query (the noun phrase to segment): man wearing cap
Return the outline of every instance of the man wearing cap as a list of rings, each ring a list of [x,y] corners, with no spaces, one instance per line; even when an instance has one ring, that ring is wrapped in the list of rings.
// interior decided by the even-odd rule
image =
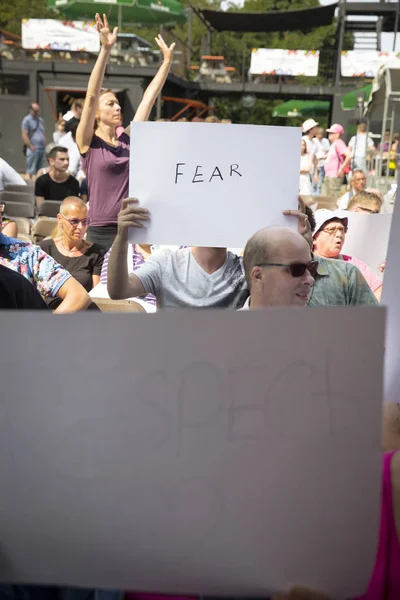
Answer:
[[[331,144],[325,164],[325,179],[324,181],[325,195],[338,198],[344,178],[346,168],[350,162],[353,155],[341,138],[344,132],[342,125],[338,124],[334,124],[327,130],[329,140]]]
[[[360,259],[346,255],[341,253],[348,227],[348,218],[343,216],[339,211],[332,211],[325,209],[320,209],[315,212],[315,216],[316,226],[313,235],[313,248],[315,256],[330,259],[338,259],[354,265],[361,272],[378,301],[380,301],[382,289],[382,282],[378,276],[374,274],[370,267]]]
[[[314,119],[307,119],[302,126],[303,135],[302,139],[306,142],[307,154],[311,155],[313,166],[313,180],[314,184],[318,184],[318,161],[317,156],[318,146],[314,138],[317,130],[318,124]]]
[[[301,234],[286,227],[268,227],[262,229],[253,235],[246,244],[243,257],[243,263],[246,280],[251,295],[241,310],[263,308],[274,306],[292,306],[305,307],[309,299],[318,263],[312,260],[310,246]]]

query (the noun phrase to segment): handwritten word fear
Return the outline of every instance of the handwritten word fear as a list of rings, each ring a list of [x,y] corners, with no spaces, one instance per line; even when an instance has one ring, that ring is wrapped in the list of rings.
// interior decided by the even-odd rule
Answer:
[[[215,180],[223,181],[231,177],[243,177],[239,170],[240,168],[238,164],[232,164],[224,170],[216,165],[214,168],[208,169],[198,164],[193,170],[193,167],[185,169],[186,163],[177,163],[175,173],[175,185],[180,181],[195,183],[202,183],[206,182],[209,183]]]

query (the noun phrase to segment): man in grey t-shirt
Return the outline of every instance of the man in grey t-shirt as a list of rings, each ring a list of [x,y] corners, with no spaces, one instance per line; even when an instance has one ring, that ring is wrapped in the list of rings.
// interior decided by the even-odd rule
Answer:
[[[145,295],[151,293],[156,296],[158,308],[240,308],[249,296],[242,265],[242,259],[223,248],[211,248],[199,247],[171,250],[162,250],[153,255],[133,274],[128,274],[128,270],[126,258],[128,246],[128,227],[141,227],[141,221],[148,220],[148,211],[138,206],[137,201],[130,199],[122,201],[122,207],[118,217],[118,233],[112,248],[109,260],[107,285],[109,294],[112,300]]]

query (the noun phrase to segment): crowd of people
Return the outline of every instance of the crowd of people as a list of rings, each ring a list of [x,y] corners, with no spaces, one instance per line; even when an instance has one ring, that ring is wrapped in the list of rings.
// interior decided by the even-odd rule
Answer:
[[[346,209],[349,200],[356,191],[360,191],[365,188],[368,173],[376,174],[377,166],[383,174],[394,175],[397,170],[399,135],[395,134],[389,149],[390,131],[386,132],[384,139],[376,148],[373,140],[368,133],[366,124],[362,122],[358,124],[356,134],[350,138],[348,145],[343,141],[344,129],[342,125],[336,123],[326,130],[328,137],[324,136],[324,131],[314,119],[310,118],[302,124],[303,138],[302,136],[300,171],[300,195],[325,196],[337,199],[337,203],[340,208]],[[379,155],[382,164],[378,165],[372,160]]]
[[[129,172],[130,130],[122,127],[121,108],[114,91],[102,88],[106,67],[116,40],[117,28],[111,31],[106,17],[95,16],[102,48],[89,80],[86,99],[74,102],[68,115],[60,115],[52,144],[46,154],[46,137],[39,105],[33,103],[22,125],[22,137],[26,146],[28,178],[35,178],[35,194],[38,207],[46,200],[61,200],[55,232],[38,246],[13,236],[4,224],[0,237],[0,308],[52,310],[56,313],[73,312],[96,308],[91,299],[99,286],[106,287],[111,300],[133,298],[152,308],[212,308],[254,310],[275,306],[295,307],[377,305],[381,299],[382,280],[371,268],[357,257],[342,254],[348,229],[348,212],[380,213],[384,199],[379,191],[366,188],[366,156],[372,146],[363,123],[359,125],[357,136],[346,146],[342,139],[344,127],[334,123],[327,131],[329,140],[313,118],[304,123],[301,145],[300,196],[329,195],[338,204],[330,210],[322,208],[313,211],[301,197],[296,210],[287,210],[283,213],[292,219],[295,227],[263,227],[250,238],[241,253],[225,248],[193,247],[159,247],[128,243],[129,228],[142,228],[152,216],[139,199],[129,198]],[[385,406],[384,449],[391,452],[384,456],[382,524],[376,565],[364,596],[366,600],[400,598],[400,501],[392,504],[387,498],[400,499],[400,455],[394,451],[400,447],[397,406]],[[174,43],[169,48],[160,35],[156,39],[164,60],[146,91],[134,117],[134,121],[146,121],[167,78],[173,57]],[[62,598],[62,590],[3,585],[2,598]],[[91,598],[99,600],[122,597],[119,591],[69,590],[72,600]],[[297,590],[281,598],[324,598],[314,592]],[[9,183],[13,176],[5,168],[0,179]],[[143,595],[131,591],[126,597],[142,600]],[[346,174],[351,182],[348,190],[342,190]],[[77,149],[78,157],[71,170],[71,156]],[[0,204],[0,217],[6,207]]]

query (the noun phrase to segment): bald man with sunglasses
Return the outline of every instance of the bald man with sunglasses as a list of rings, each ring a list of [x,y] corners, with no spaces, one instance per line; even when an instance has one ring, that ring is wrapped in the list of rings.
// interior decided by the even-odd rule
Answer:
[[[308,302],[318,266],[317,262],[312,259],[310,247],[303,236],[289,228],[283,227],[267,227],[254,234],[247,243],[244,251],[243,262],[247,284],[250,291],[250,296],[247,300],[242,310],[262,308],[273,306],[294,306],[305,307]]]

